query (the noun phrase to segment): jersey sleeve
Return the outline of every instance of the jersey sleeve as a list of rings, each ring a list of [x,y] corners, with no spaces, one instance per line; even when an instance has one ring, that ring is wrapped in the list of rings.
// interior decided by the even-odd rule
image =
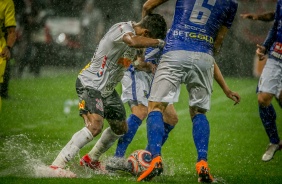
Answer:
[[[230,28],[234,19],[238,8],[238,4],[237,2],[233,2],[230,7],[229,15],[228,16],[226,21],[223,25],[227,27],[228,28]]]
[[[12,1],[8,1],[7,4],[5,11],[5,21],[4,26],[7,27],[11,27],[16,26],[15,14],[15,10],[13,1],[11,0]]]
[[[150,47],[146,49],[145,54],[145,62],[152,62],[154,64],[158,64],[158,63],[160,59],[162,50],[159,48],[154,48]]]
[[[131,32],[135,34],[135,32],[133,28],[131,23],[129,22],[124,22],[119,24],[118,24],[115,31],[116,31],[117,35],[116,33],[116,38],[113,40],[116,42],[122,42],[122,37],[123,39],[124,34]]]
[[[279,3],[277,3],[275,15],[274,23],[272,27],[268,33],[268,34],[263,44],[263,45],[266,49],[266,51],[268,51],[274,42],[276,38],[276,34],[279,23],[279,21],[280,21],[278,16],[280,13],[280,8]]]

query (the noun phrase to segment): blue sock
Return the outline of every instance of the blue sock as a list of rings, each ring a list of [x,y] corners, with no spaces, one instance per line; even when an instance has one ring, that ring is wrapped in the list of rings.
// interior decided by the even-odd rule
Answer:
[[[170,131],[175,127],[169,124],[164,122],[164,134],[162,142],[162,145],[165,143],[168,137],[168,135],[170,132]]]
[[[125,154],[127,148],[129,144],[130,144],[134,137],[138,129],[142,122],[142,120],[135,115],[133,114],[131,114],[127,120],[128,128],[128,132],[119,138],[115,154],[114,156],[119,157],[123,157]]]
[[[195,115],[192,121],[193,123],[193,136],[195,145],[197,150],[198,156],[197,161],[203,160],[207,161],[207,157],[209,140],[210,130],[209,123],[205,115],[203,114],[198,114],[196,115]]]
[[[147,118],[147,134],[148,144],[146,149],[152,154],[152,158],[154,158],[159,155],[161,155],[161,148],[163,140],[164,132],[164,127],[163,116],[161,112],[157,111],[154,111],[150,112]]]
[[[278,144],[280,140],[278,134],[276,124],[276,113],[274,108],[272,104],[269,105],[271,106],[265,107],[259,106],[259,112],[261,120],[264,126],[266,132],[269,138],[270,142],[274,144]]]

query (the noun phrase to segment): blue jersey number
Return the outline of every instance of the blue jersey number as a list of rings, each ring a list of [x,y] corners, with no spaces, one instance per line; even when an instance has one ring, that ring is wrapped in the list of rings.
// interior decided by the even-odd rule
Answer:
[[[207,9],[209,8],[202,6],[205,4],[204,1],[205,0],[196,0],[190,17],[189,20],[194,23],[200,25],[205,25],[207,22],[211,13],[210,9]],[[208,0],[207,4],[211,6],[214,6],[216,2],[216,0]]]

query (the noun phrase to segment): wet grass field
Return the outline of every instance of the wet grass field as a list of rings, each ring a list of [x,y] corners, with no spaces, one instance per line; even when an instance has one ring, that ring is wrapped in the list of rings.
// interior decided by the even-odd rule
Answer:
[[[10,98],[3,101],[0,117],[0,183],[81,183],[136,183],[137,178],[129,174],[120,172],[107,174],[95,173],[79,166],[79,159],[93,147],[99,136],[81,150],[79,155],[67,167],[78,174],[78,178],[70,179],[46,178],[47,169],[61,149],[70,139],[72,135],[83,127],[83,120],[78,116],[77,99],[75,88],[75,82],[79,69],[66,70],[54,69],[44,70],[41,77],[37,78],[26,76],[21,79],[12,79],[10,83]],[[238,183],[266,183],[273,184],[282,182],[282,154],[279,150],[271,162],[262,162],[261,158],[268,144],[268,140],[259,117],[255,90],[258,79],[228,78],[226,80],[230,87],[241,95],[243,101],[238,105],[234,106],[232,101],[226,98],[224,94],[215,82],[212,98],[212,109],[207,114],[210,123],[211,131],[208,160],[211,171],[217,182],[229,184]],[[196,150],[193,142],[191,121],[189,115],[187,93],[183,85],[179,102],[175,104],[179,117],[179,122],[171,134],[162,151],[165,168],[164,174],[153,179],[150,183],[197,183],[197,178],[195,170],[196,156]],[[133,150],[145,148],[146,143],[146,126],[144,121],[138,131],[136,136],[126,152],[127,157]],[[282,111],[273,100],[277,115],[277,125],[282,136]],[[106,154],[101,157],[101,161],[105,162],[114,153],[115,145]],[[130,110],[126,104],[128,116]],[[106,120],[104,128],[108,127]],[[116,89],[120,92],[120,86]]]

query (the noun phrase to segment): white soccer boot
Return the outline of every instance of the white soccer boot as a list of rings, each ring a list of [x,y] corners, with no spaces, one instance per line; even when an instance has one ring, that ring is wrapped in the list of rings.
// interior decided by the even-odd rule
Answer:
[[[276,152],[276,151],[281,150],[282,146],[282,139],[279,144],[274,144],[270,143],[267,148],[266,151],[262,157],[262,160],[266,162],[266,161],[270,161],[273,157]]]
[[[54,177],[67,178],[75,178],[76,176],[76,174],[68,170],[55,166],[51,165],[50,167],[51,171],[53,171],[50,175],[50,177]]]

